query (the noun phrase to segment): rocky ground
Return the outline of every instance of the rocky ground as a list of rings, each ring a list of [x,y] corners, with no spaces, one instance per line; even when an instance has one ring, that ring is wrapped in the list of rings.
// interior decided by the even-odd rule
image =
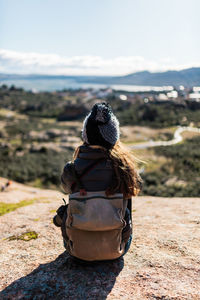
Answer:
[[[138,197],[133,199],[133,224],[134,228],[133,241],[130,249],[123,259],[113,262],[107,262],[90,265],[79,265],[70,258],[64,250],[60,230],[52,224],[52,219],[58,206],[62,204],[63,194],[57,191],[36,189],[13,182],[7,190],[0,193],[0,202],[13,203],[18,203],[23,200],[32,200],[32,204],[21,207],[0,217],[0,299],[78,299],[82,300],[89,299],[129,299],[133,300],[158,299],[200,299],[200,198],[168,198]],[[36,239],[27,240],[26,233],[34,232]],[[7,181],[1,178],[0,183],[2,184]]]

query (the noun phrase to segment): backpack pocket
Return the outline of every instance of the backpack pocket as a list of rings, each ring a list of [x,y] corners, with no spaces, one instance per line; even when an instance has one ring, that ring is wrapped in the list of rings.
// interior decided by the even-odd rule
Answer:
[[[80,259],[88,261],[104,260],[108,260],[115,259],[119,257],[124,253],[124,249],[125,245],[122,241],[122,229],[118,229],[107,231],[87,231],[71,228],[67,228],[67,234],[69,238],[68,245],[68,250],[70,254]]]
[[[121,229],[125,227],[125,222],[123,217],[124,213],[123,202],[123,198],[121,194],[115,195],[112,197],[106,197],[103,191],[103,195],[99,192],[92,195],[82,196],[70,196],[69,205],[69,216],[70,216],[66,225],[69,227],[89,231],[107,231],[115,229]]]

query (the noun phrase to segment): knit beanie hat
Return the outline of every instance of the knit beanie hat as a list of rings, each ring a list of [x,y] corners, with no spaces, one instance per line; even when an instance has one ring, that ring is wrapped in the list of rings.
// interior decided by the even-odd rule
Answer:
[[[93,106],[93,107],[91,111],[86,117],[83,123],[82,137],[84,142],[91,145],[99,145],[109,149],[110,148],[119,140],[120,133],[119,126],[119,122],[115,115],[113,113],[111,108],[109,104],[105,103],[98,103]]]

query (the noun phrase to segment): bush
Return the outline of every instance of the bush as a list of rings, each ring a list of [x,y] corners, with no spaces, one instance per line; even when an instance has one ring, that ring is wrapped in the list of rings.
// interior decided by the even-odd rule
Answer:
[[[170,158],[170,162],[165,163],[160,169],[159,171],[151,172],[144,173],[142,177],[144,182],[143,186],[142,194],[147,195],[167,197],[199,197],[200,193],[200,137],[195,137],[184,142],[184,143],[166,147],[156,147],[154,150],[157,155],[165,156]],[[175,184],[171,185],[166,185],[166,183],[171,177],[176,178]],[[181,180],[185,183],[183,184],[177,183]]]
[[[71,159],[72,153],[71,149],[65,152],[58,152],[51,150],[47,150],[46,153],[42,152],[26,153],[22,156],[12,155],[10,151],[6,148],[0,150],[0,157],[1,161],[0,170],[1,176],[11,179],[15,180],[22,183],[27,183],[35,181],[39,178],[43,187],[58,186],[60,183],[60,177],[62,169],[67,161]]]

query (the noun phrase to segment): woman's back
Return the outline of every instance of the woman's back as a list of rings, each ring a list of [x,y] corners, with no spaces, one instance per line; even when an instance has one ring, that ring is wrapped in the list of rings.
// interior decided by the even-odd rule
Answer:
[[[61,181],[65,192],[69,194],[69,204],[66,212],[62,220],[62,231],[66,249],[71,255],[84,260],[97,260],[114,259],[124,254],[130,245],[132,232],[131,223],[131,210],[127,208],[127,203],[131,201],[131,197],[137,194],[139,190],[139,177],[135,169],[134,162],[131,155],[125,151],[119,142],[119,122],[112,112],[111,108],[104,103],[94,105],[91,113],[84,119],[82,135],[84,144],[76,149],[73,161],[66,164],[61,177]]]
[[[62,177],[63,188],[66,190],[65,182],[69,182],[70,181],[76,183],[76,177],[73,169],[74,167],[78,176],[81,177],[81,181],[86,191],[105,191],[112,181],[114,176],[114,172],[111,161],[105,151],[102,151],[102,147],[94,146],[88,146],[84,145],[80,147],[78,156],[74,162],[67,163],[65,167],[63,172]],[[74,184],[71,192],[75,192],[79,191],[78,184]],[[83,175],[84,171],[88,169],[88,171]]]

